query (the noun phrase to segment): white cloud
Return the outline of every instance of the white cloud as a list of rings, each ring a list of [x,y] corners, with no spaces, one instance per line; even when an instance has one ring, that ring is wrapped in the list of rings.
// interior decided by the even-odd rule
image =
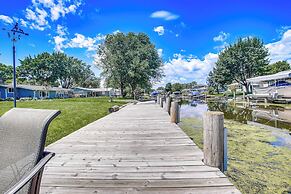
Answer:
[[[174,20],[179,18],[179,15],[177,15],[167,11],[161,10],[162,11],[157,11],[152,13],[150,16],[150,17],[155,18],[160,18],[166,20]]]
[[[1,19],[4,23],[8,24],[12,24],[13,23],[13,19],[11,17],[4,15],[0,15],[0,21]]]
[[[56,30],[57,35],[53,37],[55,46],[55,51],[62,52],[63,52],[63,48],[65,47],[65,43],[68,39],[67,37],[68,33],[67,31],[67,27],[59,25],[57,25],[57,32]]]
[[[279,35],[280,39],[284,33],[288,30],[291,29],[291,26],[280,26],[282,27],[276,30],[276,31]]]
[[[27,24],[28,24],[31,29],[36,29],[42,31],[47,28],[50,28],[50,26],[47,20],[48,14],[44,9],[41,9],[37,7],[33,9],[28,8],[26,9],[26,13],[25,18],[26,16],[27,21],[22,20]]]
[[[70,42],[67,45],[68,48],[87,48],[88,51],[96,50],[97,49],[97,45],[95,44],[97,40],[97,39],[89,37],[85,37],[84,35],[77,33],[76,33],[74,38],[72,38]]]
[[[291,30],[288,30],[284,32],[282,37],[279,41],[271,43],[264,45],[269,49],[270,55],[270,62],[273,63],[277,61],[283,60],[287,60],[290,64],[291,62]]]
[[[116,30],[112,33],[114,34],[121,33],[121,31],[120,30]]]
[[[28,24],[25,20],[21,19],[20,20],[20,25],[24,27],[27,27],[28,25]]]
[[[73,38],[69,38],[69,34],[67,29],[65,26],[57,25],[56,34],[57,35],[53,37],[53,42],[55,45],[55,50],[58,51],[63,52],[63,49],[70,48],[85,48],[87,52],[96,51],[101,40],[104,40],[106,36],[101,34],[99,34],[94,37],[86,37],[85,35],[78,33],[74,34],[74,36]]]
[[[161,49],[157,49],[157,50],[159,57],[162,57],[163,53],[163,49],[159,48]]]
[[[218,50],[219,51],[224,49],[228,44],[226,41],[230,35],[231,34],[221,31],[218,35],[213,38],[214,43],[215,42],[219,42],[221,44],[219,45],[214,47],[214,49]]]
[[[32,0],[32,5],[25,9],[25,16],[27,21],[22,20],[28,26],[32,29],[36,29],[42,31],[48,28],[50,28],[50,24],[49,23],[50,21],[54,22],[60,18],[65,16],[70,13],[75,14],[77,9],[79,8],[81,4],[81,0],[75,1],[74,2],[67,0]]]
[[[219,33],[220,34],[216,36],[212,39],[216,42],[219,42],[217,41],[222,42],[223,42],[228,38],[230,34],[228,33],[226,33],[222,31]]]
[[[230,45],[226,42],[224,42],[219,45],[214,47],[214,49],[218,50],[219,51],[224,50],[222,49],[226,48],[226,46]]]
[[[210,71],[214,66],[218,58],[218,54],[211,53],[207,53],[202,60],[192,55],[188,55],[188,56],[180,54],[175,54],[172,59],[165,63],[164,68],[165,78],[157,85],[163,85],[167,83],[168,82],[174,83],[179,82],[190,82],[194,80],[198,82],[199,83],[205,83],[208,75]]]
[[[163,26],[156,26],[158,27],[154,27],[154,32],[155,32],[159,33],[157,34],[161,36],[164,35],[165,30]]]

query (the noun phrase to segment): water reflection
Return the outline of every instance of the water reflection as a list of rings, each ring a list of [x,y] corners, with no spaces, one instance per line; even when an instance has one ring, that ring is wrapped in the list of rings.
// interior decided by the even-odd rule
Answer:
[[[273,145],[281,146],[285,146],[291,148],[291,110],[280,107],[274,106],[247,106],[244,104],[235,104],[230,102],[222,101],[213,101],[205,103],[198,101],[191,102],[182,102],[181,109],[181,118],[189,118],[193,117],[202,119],[203,114],[208,110],[213,111],[219,111],[223,112],[226,119],[234,120],[246,124],[257,125],[272,131],[272,134],[277,138],[276,142],[273,142]],[[289,131],[283,130],[279,129],[286,129]]]
[[[214,111],[219,111],[224,112],[225,118],[241,122],[246,124],[250,121],[259,123],[278,128],[282,128],[287,129],[291,131],[291,110],[279,107],[273,106],[246,106],[242,104],[237,104],[231,103],[224,101],[213,101],[205,103],[198,101],[198,102],[195,101],[191,102],[183,102],[181,106],[181,118],[191,117],[195,117],[202,118],[202,116],[207,110]]]

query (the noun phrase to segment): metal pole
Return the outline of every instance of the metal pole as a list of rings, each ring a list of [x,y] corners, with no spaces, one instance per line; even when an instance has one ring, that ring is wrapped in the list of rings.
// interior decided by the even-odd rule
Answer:
[[[14,103],[14,107],[16,107],[16,99],[17,95],[15,94],[17,94],[16,85],[16,71],[15,56],[15,52],[16,54],[14,42],[13,43],[13,91]]]
[[[21,37],[21,35],[25,35],[28,36],[28,33],[26,33],[21,29],[19,27],[17,21],[14,26],[11,30],[8,30],[4,28],[2,29],[8,31],[8,36],[11,40],[13,44],[13,93],[14,103],[14,107],[16,107],[17,90],[16,89],[16,66],[15,62],[16,60],[15,53],[16,55],[15,43],[18,39],[19,41]]]

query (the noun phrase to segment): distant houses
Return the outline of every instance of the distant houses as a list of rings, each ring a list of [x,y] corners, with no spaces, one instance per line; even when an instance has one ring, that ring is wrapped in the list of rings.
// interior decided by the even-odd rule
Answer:
[[[75,97],[89,97],[106,96],[120,96],[120,91],[112,88],[87,88],[79,87],[75,87],[73,88],[72,88],[74,96]]]
[[[85,88],[77,87],[70,89],[61,88],[57,87],[44,86],[28,85],[17,85],[17,89],[16,96],[17,94],[17,99],[49,99],[60,98],[81,97],[87,97],[108,96],[119,96],[119,91],[111,88]],[[5,100],[13,98],[13,96],[14,92],[12,84],[8,85],[4,84],[0,85],[0,99]]]

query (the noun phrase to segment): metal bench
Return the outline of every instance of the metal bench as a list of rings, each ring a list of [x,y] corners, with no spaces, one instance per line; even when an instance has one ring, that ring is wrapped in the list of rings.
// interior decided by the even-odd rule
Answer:
[[[48,127],[52,120],[60,114],[60,111],[56,110],[28,109],[24,108],[13,108],[3,115],[0,119],[0,193],[39,193],[39,190],[42,173],[45,165],[54,155],[54,153],[45,152],[44,149]]]

